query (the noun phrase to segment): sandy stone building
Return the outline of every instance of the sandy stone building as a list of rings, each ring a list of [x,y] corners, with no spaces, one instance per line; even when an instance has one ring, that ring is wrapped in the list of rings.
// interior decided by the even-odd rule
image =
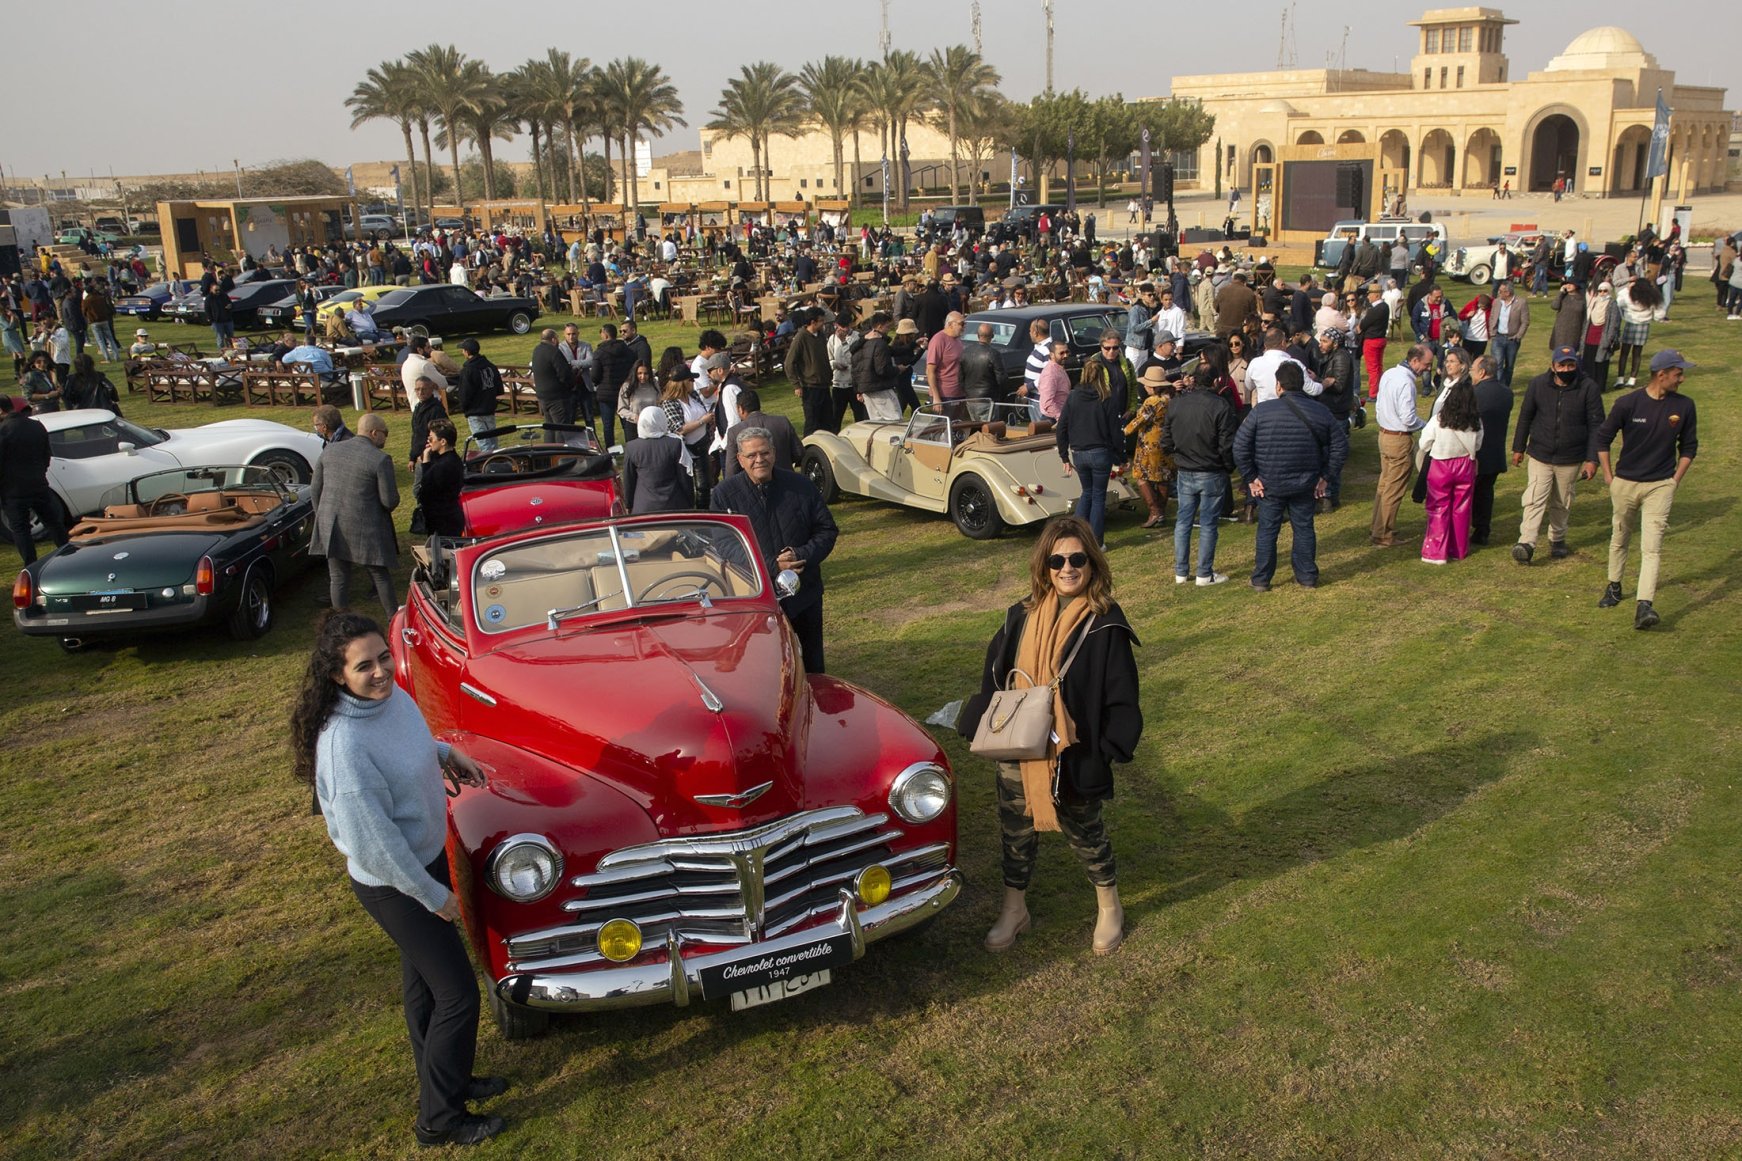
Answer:
[[[1726,180],[1731,114],[1724,109],[1725,88],[1682,84],[1630,33],[1617,27],[1597,27],[1575,37],[1544,69],[1516,78],[1505,50],[1505,29],[1516,22],[1491,7],[1432,9],[1411,24],[1421,32],[1409,73],[1375,72],[1363,69],[1314,69],[1174,77],[1171,96],[1199,101],[1216,116],[1216,138],[1200,149],[1200,184],[1211,184],[1211,164],[1222,166],[1222,184],[1251,189],[1253,165],[1273,162],[1282,146],[1377,142],[1380,168],[1405,172],[1409,188],[1484,192],[1508,182],[1513,191],[1546,191],[1563,175],[1574,191],[1594,196],[1635,195],[1642,191],[1658,90],[1672,111],[1668,192],[1679,200],[1699,191],[1722,190]]]

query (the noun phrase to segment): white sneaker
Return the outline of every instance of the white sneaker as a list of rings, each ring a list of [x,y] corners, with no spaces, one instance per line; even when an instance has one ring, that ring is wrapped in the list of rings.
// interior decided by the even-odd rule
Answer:
[[[1184,584],[1191,579],[1188,575],[1179,574],[1175,574],[1174,579],[1175,585]]]
[[[1228,575],[1213,572],[1211,576],[1207,577],[1200,576],[1195,579],[1195,584],[1199,587],[1207,587],[1227,582],[1229,579]]]
[[[1735,321],[1742,320],[1742,315],[1732,313],[1727,316],[1727,321]]]

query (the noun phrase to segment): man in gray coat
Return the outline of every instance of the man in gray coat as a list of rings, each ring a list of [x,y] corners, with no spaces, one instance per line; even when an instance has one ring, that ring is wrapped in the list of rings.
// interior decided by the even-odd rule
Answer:
[[[378,413],[370,412],[360,418],[355,438],[327,445],[315,464],[312,485],[315,518],[310,552],[327,558],[331,603],[335,609],[348,608],[350,567],[359,564],[368,570],[378,597],[389,617],[398,608],[390,568],[397,562],[397,546],[392,514],[399,502],[393,462],[383,449],[388,433],[386,423]]]

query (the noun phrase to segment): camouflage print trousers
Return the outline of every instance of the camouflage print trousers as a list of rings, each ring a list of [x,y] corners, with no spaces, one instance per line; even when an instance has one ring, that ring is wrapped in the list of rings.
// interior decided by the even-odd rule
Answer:
[[[1019,890],[1027,890],[1037,856],[1039,836],[1028,813],[1019,764],[1001,761],[998,765],[997,800],[1002,842],[1002,869],[1005,886]],[[1055,804],[1061,830],[1072,850],[1082,862],[1090,880],[1096,886],[1116,886],[1116,867],[1112,846],[1105,827],[1101,802],[1083,803],[1066,799]]]

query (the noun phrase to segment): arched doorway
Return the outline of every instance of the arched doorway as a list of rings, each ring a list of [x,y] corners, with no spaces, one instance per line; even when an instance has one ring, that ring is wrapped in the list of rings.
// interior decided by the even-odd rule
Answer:
[[[1418,185],[1428,188],[1449,188],[1453,183],[1456,147],[1449,133],[1442,129],[1436,129],[1427,134],[1422,140],[1419,165]]]
[[[1502,171],[1500,138],[1493,130],[1484,128],[1478,130],[1469,137],[1464,149],[1463,184],[1464,188],[1491,188],[1498,185]]]
[[[1365,143],[1366,139],[1363,133],[1359,130],[1349,129],[1342,132],[1337,139],[1337,144],[1356,143]]]
[[[1411,149],[1407,136],[1400,130],[1394,129],[1386,132],[1380,137],[1381,168],[1409,171]]]
[[[1651,129],[1643,125],[1635,124],[1625,129],[1619,136],[1613,153],[1609,189],[1611,193],[1624,192],[1629,193],[1642,191],[1646,185],[1645,175],[1650,152]]]
[[[1311,130],[1307,130],[1298,135],[1296,142],[1297,145],[1320,145],[1324,143],[1322,135],[1316,131]]]
[[[1253,164],[1272,164],[1274,160],[1272,147],[1267,143],[1260,143],[1253,146],[1251,160]]]
[[[1557,113],[1544,118],[1538,125],[1531,137],[1529,169],[1529,190],[1546,191],[1552,189],[1557,176],[1564,176],[1576,187],[1580,186],[1578,167],[1580,132],[1578,125],[1570,116]]]

